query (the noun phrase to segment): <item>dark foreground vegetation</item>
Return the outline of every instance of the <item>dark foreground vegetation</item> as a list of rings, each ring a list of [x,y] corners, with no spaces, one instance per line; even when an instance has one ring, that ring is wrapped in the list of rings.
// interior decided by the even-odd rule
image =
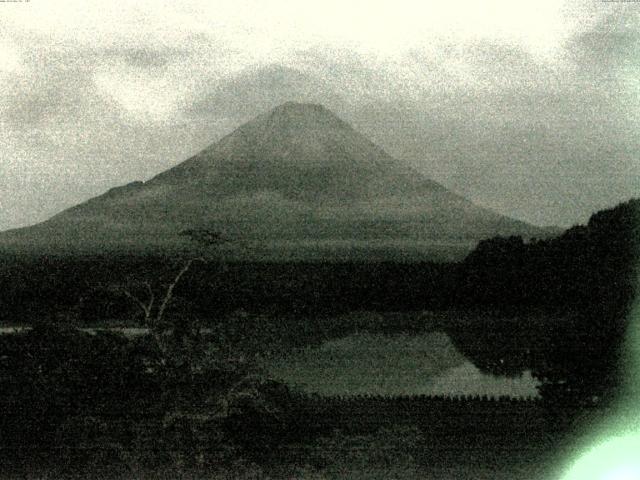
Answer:
[[[542,401],[478,397],[324,397],[303,394],[262,377],[246,363],[219,355],[206,338],[192,331],[179,338],[172,334],[164,336],[162,355],[150,335],[131,338],[108,332],[91,334],[58,326],[39,326],[31,331],[0,337],[2,348],[0,384],[2,479],[15,475],[47,475],[51,478],[158,478],[159,472],[167,478],[227,478],[232,475],[257,475],[276,478],[306,467],[305,476],[336,468],[335,455],[344,455],[343,462],[376,460],[380,472],[404,457],[399,467],[423,470],[495,457],[493,461],[505,463],[505,453],[540,459],[551,449],[559,424],[550,421]]]
[[[520,238],[497,238],[482,242],[468,258],[459,264],[225,264],[216,259],[192,265],[178,284],[175,279],[187,259],[153,257],[3,257],[1,322],[30,325],[33,330],[0,337],[0,451],[3,476],[45,473],[51,478],[74,477],[201,478],[352,478],[345,465],[361,462],[362,468],[402,468],[394,476],[406,479],[465,463],[491,465],[522,457],[541,460],[586,413],[605,408],[620,396],[627,366],[623,345],[638,276],[637,261],[640,242],[640,201],[633,201],[594,215],[586,226],[572,228],[556,239],[525,243]],[[359,331],[417,333],[435,329],[447,331],[458,348],[483,371],[510,376],[528,369],[541,381],[540,401],[422,398],[321,398],[304,395],[264,377],[256,367],[258,357],[279,354]],[[111,332],[86,333],[76,326],[140,325],[150,328],[146,335],[130,338]],[[423,315],[337,315],[354,311],[430,311]],[[161,302],[172,283],[176,287],[170,302]]]

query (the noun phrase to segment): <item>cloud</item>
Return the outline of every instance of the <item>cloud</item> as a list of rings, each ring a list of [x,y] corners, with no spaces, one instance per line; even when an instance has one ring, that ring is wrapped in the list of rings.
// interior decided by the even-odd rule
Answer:
[[[112,100],[126,115],[130,115],[133,121],[138,120],[145,122],[164,121],[180,121],[181,101],[184,94],[168,75],[151,71],[147,68],[142,68],[121,63],[117,64],[110,62],[95,69],[92,78],[98,93],[104,97],[106,101]]]
[[[23,65],[22,60],[20,55],[16,48],[8,45],[4,45],[0,44],[0,75],[7,74],[13,74],[23,69]]]
[[[585,220],[590,212],[621,200],[640,190],[636,173],[640,143],[640,109],[638,12],[626,5],[549,2],[524,4],[502,1],[427,4],[423,2],[327,2],[310,6],[277,0],[269,3],[246,1],[114,4],[74,0],[59,6],[37,2],[4,6],[0,30],[0,76],[4,87],[0,92],[0,174],[3,180],[1,229],[31,223],[116,185],[147,178],[185,159],[250,117],[287,100],[323,102],[391,152],[411,162],[442,183],[486,205],[533,222],[568,224]]]

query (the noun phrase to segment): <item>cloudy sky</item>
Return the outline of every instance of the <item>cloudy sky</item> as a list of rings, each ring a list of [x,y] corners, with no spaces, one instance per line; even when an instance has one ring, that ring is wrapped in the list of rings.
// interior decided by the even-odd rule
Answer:
[[[0,230],[32,224],[117,185],[147,179],[187,158],[260,112],[288,100],[322,102],[397,157],[410,162],[437,181],[483,205],[536,224],[565,226],[585,221],[593,211],[640,194],[640,3],[548,0],[426,1],[227,1],[33,1],[0,5]]]

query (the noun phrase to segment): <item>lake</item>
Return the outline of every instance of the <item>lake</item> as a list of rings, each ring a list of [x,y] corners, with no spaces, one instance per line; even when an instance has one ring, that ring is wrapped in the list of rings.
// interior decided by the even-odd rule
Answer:
[[[386,395],[476,395],[526,397],[537,397],[537,380],[532,377],[530,372],[525,372],[519,377],[512,378],[492,376],[481,372],[456,349],[447,335],[441,331],[419,335],[390,335],[359,333],[341,339],[329,341],[320,346],[307,349],[281,358],[266,360],[263,367],[271,377],[297,387],[306,392],[324,395],[361,395],[365,394]]]

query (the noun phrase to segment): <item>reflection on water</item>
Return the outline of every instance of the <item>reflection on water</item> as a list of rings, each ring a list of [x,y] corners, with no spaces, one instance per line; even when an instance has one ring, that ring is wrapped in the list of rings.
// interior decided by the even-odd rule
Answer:
[[[538,397],[537,385],[540,383],[532,376],[530,371],[525,371],[521,376],[513,378],[499,377],[483,373],[469,361],[460,366],[450,369],[434,378],[429,383],[429,394],[436,395],[486,395],[492,397],[502,396],[519,397]]]
[[[341,339],[329,341],[318,347],[308,349],[285,358],[268,360],[264,367],[273,377],[301,388],[306,392],[324,395],[363,395],[367,394],[395,396],[400,395],[475,395],[523,397],[538,397],[537,382],[528,371],[516,378],[498,377],[482,373],[457,350],[447,335],[441,332],[419,335],[407,335],[355,334]]]
[[[538,397],[537,382],[528,370],[516,378],[498,377],[483,373],[457,351],[446,334],[437,332],[424,335],[414,336],[398,335],[392,336],[359,334],[328,342],[321,346],[273,363],[267,366],[267,370],[275,377],[292,384],[301,386],[306,391],[329,395],[371,394],[392,395],[475,395],[525,397]],[[147,333],[147,328],[112,328],[111,331],[117,331],[131,337]],[[0,327],[0,334],[16,333],[30,327]],[[81,329],[93,334],[98,329]]]

